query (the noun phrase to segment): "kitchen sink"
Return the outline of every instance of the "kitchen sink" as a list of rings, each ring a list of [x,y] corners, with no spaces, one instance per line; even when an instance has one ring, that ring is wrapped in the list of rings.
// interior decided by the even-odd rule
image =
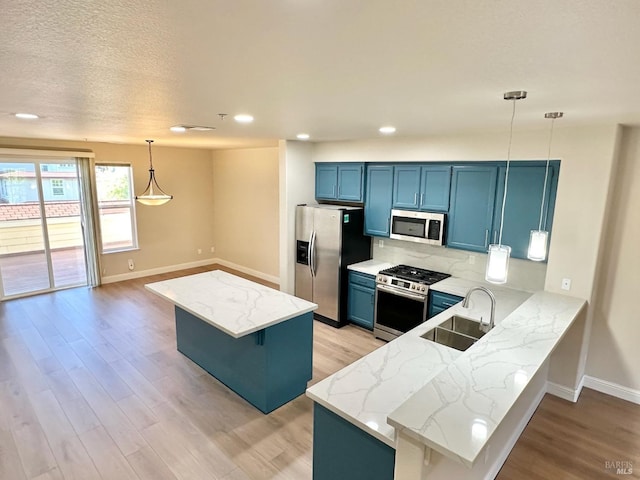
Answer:
[[[462,351],[464,351],[474,344],[479,339],[487,333],[481,329],[481,325],[478,321],[459,316],[452,316],[434,328],[429,330],[420,337]]]

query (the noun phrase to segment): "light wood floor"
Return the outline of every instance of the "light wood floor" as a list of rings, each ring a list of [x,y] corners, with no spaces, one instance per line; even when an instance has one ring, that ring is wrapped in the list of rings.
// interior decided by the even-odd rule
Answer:
[[[207,270],[203,268],[107,285],[93,290],[81,288],[0,303],[0,480],[44,479],[191,479],[245,480],[250,479],[311,480],[312,438],[312,402],[304,395],[268,415],[263,415],[176,351],[173,306],[143,289],[144,283]],[[501,472],[499,479],[546,478],[605,478],[603,459],[633,461],[639,473],[639,407],[586,390],[576,406],[547,396]],[[338,330],[316,322],[314,328],[314,383],[382,345],[367,332],[351,325]]]

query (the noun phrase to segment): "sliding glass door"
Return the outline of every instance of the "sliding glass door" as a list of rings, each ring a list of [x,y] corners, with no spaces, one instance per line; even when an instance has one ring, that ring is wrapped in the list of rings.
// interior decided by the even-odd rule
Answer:
[[[76,159],[53,161],[14,159],[1,158],[0,163],[0,278],[3,298],[26,295],[32,293],[87,284],[87,276],[84,235],[82,230],[80,192]]]

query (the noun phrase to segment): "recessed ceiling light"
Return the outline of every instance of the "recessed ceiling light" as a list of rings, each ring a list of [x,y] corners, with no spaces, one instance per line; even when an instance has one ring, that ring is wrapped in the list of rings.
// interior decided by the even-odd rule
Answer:
[[[396,128],[392,126],[384,126],[379,129],[380,134],[381,133],[387,135],[392,134],[396,132]]]
[[[38,119],[39,117],[38,115],[29,113],[16,113],[15,116],[16,118],[32,120],[30,119]]]
[[[306,133],[298,133],[296,137],[300,140],[308,140],[310,137],[310,135]]]
[[[183,133],[186,131],[186,127],[182,125],[176,125],[171,127],[170,126],[170,131],[174,132],[175,133]]]
[[[249,123],[253,122],[254,118],[253,116],[246,114],[239,114],[234,116],[234,120],[239,123]]]

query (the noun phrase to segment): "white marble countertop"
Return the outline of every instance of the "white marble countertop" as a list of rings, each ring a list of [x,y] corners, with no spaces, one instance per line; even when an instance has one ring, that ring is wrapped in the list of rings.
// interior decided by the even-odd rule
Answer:
[[[307,389],[307,395],[315,401],[395,449],[395,429],[387,423],[387,416],[403,404],[461,356],[462,352],[422,339],[420,335],[448,318],[453,311],[460,310],[466,317],[477,318],[488,315],[490,304],[485,294],[472,294],[470,309],[463,309],[459,304],[433,318],[336,373]],[[508,314],[529,297],[531,293],[503,288],[493,289],[499,306],[496,310],[496,324],[500,323]],[[458,294],[463,289],[462,297],[470,287],[467,280],[447,279],[448,293]]]
[[[525,302],[468,350],[460,355],[427,384],[389,415],[388,420],[390,425],[448,457],[471,467],[491,436],[533,376],[544,363],[587,302],[583,300],[546,292],[538,292]]]
[[[233,275],[220,270],[208,272],[152,283],[144,285],[148,290],[172,302],[179,307],[235,338],[241,337],[316,309],[316,304]]]
[[[372,259],[368,260],[354,264],[348,265],[347,269],[375,276],[380,271],[384,269],[390,268],[397,265]]]

